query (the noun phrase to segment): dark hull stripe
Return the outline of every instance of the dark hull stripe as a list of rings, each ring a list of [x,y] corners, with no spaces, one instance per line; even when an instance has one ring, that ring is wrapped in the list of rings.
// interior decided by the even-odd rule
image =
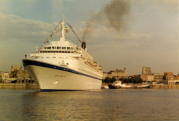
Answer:
[[[68,72],[80,75],[92,78],[99,80],[103,80],[102,79],[91,76],[77,71],[71,69],[58,66],[50,64],[49,64],[42,62],[31,60],[23,60],[23,64],[25,68],[27,65],[33,65],[42,67],[54,69]]]
[[[57,91],[81,91],[83,90],[78,90],[80,89],[76,90],[72,89],[71,90],[67,89],[40,89],[40,91],[44,92]]]

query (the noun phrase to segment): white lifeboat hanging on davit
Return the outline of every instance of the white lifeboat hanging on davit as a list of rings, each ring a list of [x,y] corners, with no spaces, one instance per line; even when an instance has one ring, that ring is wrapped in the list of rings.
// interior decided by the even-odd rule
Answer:
[[[98,64],[97,69],[102,70],[102,66],[100,64],[99,66]]]
[[[96,61],[93,61],[93,65],[96,66],[98,65]]]

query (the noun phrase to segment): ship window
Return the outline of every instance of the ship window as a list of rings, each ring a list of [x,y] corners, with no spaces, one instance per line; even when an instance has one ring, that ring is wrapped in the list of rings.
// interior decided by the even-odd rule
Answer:
[[[50,53],[50,51],[47,52]]]
[[[71,47],[71,50],[73,50],[73,47]]]
[[[61,53],[61,51],[58,52]]]
[[[47,53],[47,51],[44,52]]]
[[[61,52],[64,53],[64,51]]]
[[[66,47],[62,47],[62,49],[66,49]]]
[[[43,58],[42,56],[41,58]]]
[[[67,52],[70,53],[70,51]]]
[[[64,52],[67,53],[67,51]]]
[[[67,47],[67,50],[70,50],[71,48],[72,47]]]
[[[57,47],[57,49],[61,49],[61,47]]]
[[[58,53],[58,51],[55,52]]]
[[[50,52],[53,53],[53,51]]]
[[[56,47],[54,46],[52,46],[52,49],[56,49]]]
[[[47,49],[51,49],[51,47],[47,47]]]
[[[71,53],[74,53],[72,50]]]
[[[45,57],[48,58],[50,57]]]
[[[55,56],[51,58],[57,58]]]

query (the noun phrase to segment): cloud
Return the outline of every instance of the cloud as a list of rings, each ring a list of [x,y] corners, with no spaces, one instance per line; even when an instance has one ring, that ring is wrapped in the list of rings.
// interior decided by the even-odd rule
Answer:
[[[166,11],[167,12],[173,12],[178,13],[179,7],[179,0],[132,0],[131,2],[134,6],[134,4],[144,6],[146,6],[144,7],[149,6],[151,8],[153,7],[162,9]]]
[[[51,33],[57,24],[58,23],[49,24],[41,21],[37,21],[28,19],[24,19],[18,16],[5,14],[1,13],[0,14],[0,18],[1,28],[0,26],[1,41],[42,41],[43,39],[45,40]]]

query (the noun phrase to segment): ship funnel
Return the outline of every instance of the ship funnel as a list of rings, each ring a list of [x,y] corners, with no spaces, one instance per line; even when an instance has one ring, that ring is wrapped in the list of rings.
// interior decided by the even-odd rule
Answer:
[[[86,42],[81,41],[83,42],[81,42],[81,46],[85,51],[86,46]]]

